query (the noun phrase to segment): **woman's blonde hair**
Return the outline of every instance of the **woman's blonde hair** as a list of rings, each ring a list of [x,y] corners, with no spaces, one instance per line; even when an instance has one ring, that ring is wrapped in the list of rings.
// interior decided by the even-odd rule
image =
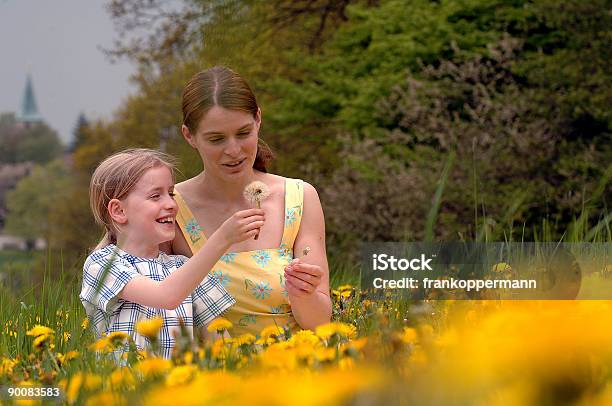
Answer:
[[[90,186],[90,206],[96,222],[105,229],[105,235],[96,248],[100,248],[117,241],[117,229],[108,211],[108,204],[113,199],[124,199],[133,189],[142,176],[150,169],[162,166],[167,167],[171,172],[174,180],[175,159],[169,155],[159,151],[141,148],[122,150],[110,156],[100,163],[92,175]]]

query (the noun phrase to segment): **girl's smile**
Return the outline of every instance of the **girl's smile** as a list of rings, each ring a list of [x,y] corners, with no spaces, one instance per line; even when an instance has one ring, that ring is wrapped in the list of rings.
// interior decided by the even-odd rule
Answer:
[[[175,219],[177,211],[177,205],[174,199],[174,182],[170,171],[166,166],[161,166],[150,169],[141,177],[127,197],[120,202],[120,211],[116,220],[119,228],[118,243],[119,247],[128,252],[144,257],[157,256],[159,244],[173,239],[175,235]]]

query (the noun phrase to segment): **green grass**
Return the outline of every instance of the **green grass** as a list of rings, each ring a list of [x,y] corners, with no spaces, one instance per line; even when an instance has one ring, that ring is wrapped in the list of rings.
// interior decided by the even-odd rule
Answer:
[[[26,336],[26,331],[35,324],[44,324],[56,330],[56,351],[64,353],[71,350],[81,351],[94,340],[89,331],[84,332],[81,327],[85,314],[78,297],[80,290],[80,270],[68,269],[55,265],[51,266],[45,265],[59,262],[49,253],[41,258],[41,254],[35,255],[28,253],[10,251],[0,253],[0,272],[7,276],[0,284],[0,354],[13,358],[19,355],[26,356],[31,352],[31,338]],[[604,257],[609,254],[612,237],[610,226],[612,216],[606,215],[593,225],[588,223],[589,216],[583,213],[570,224],[562,242],[577,242],[584,241],[601,243],[592,245],[586,255],[605,258],[597,263],[597,269],[605,262],[612,263],[612,259]],[[330,287],[335,288],[341,285],[348,284],[360,288],[360,264],[349,261],[338,255],[329,258],[330,278]],[[612,292],[612,280],[600,277],[589,270],[583,273],[583,277],[580,298],[604,298]],[[359,326],[363,334],[368,334],[378,328],[369,322],[367,316],[362,315],[359,319]],[[407,308],[401,300],[397,300],[388,313],[407,314]],[[343,315],[346,322],[355,321],[359,318],[350,310]],[[543,241],[551,226],[544,220],[541,226]],[[95,367],[95,359],[86,358],[78,362],[90,365]],[[355,297],[349,306],[357,308],[361,298]],[[439,207],[443,186],[436,193],[438,203],[434,206]],[[59,339],[66,332],[72,337],[66,341]],[[10,330],[16,333],[16,337],[9,335]],[[435,218],[435,213],[430,213],[431,219]],[[401,317],[396,323],[402,324]]]

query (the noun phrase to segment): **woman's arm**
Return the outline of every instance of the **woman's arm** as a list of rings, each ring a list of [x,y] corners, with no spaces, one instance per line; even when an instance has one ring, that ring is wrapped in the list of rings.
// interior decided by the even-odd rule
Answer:
[[[301,258],[292,262],[286,269],[285,274],[287,281],[286,285],[293,314],[300,327],[304,329],[313,329],[319,325],[327,323],[331,320],[331,301],[329,295],[329,272],[326,253],[325,240],[325,225],[323,212],[317,192],[310,184],[304,182],[304,196],[303,213],[299,232],[294,243],[294,255]],[[302,252],[307,246],[311,249],[307,256],[303,256]]]

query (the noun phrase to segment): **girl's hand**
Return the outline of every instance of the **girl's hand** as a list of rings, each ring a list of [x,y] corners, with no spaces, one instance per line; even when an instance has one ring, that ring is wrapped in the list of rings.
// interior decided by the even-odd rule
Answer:
[[[264,211],[261,209],[247,209],[235,213],[224,222],[214,234],[218,234],[221,239],[230,245],[252,238],[259,232],[259,230],[263,225],[265,220]]]
[[[322,268],[318,265],[308,264],[303,262],[299,259],[294,259],[290,264],[285,267],[286,288],[290,296],[296,296],[296,297],[308,295],[316,291],[317,288],[321,283],[323,272]]]

